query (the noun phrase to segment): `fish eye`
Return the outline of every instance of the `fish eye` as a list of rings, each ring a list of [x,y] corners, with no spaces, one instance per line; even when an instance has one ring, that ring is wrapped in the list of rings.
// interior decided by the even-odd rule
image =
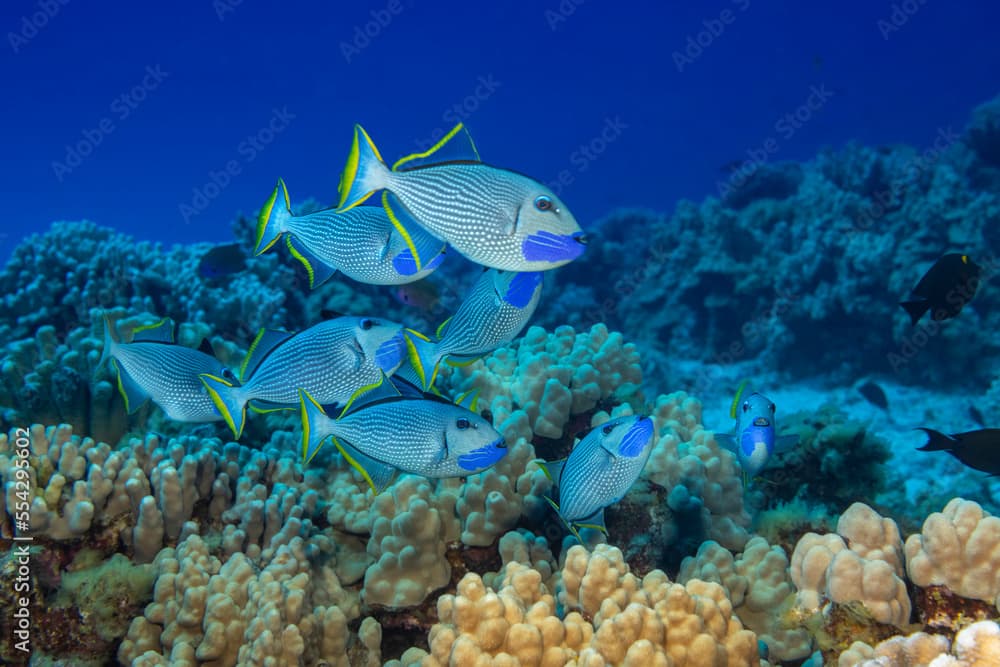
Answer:
[[[456,427],[460,430],[467,430],[470,426],[470,422],[467,418],[459,418],[456,422]]]
[[[235,381],[236,379],[235,375],[232,370],[228,368],[224,368],[222,371],[222,375],[225,380]]]
[[[742,406],[743,412],[748,412],[750,407],[749,401],[745,401]]]
[[[369,330],[376,324],[375,320],[369,318],[365,318],[360,321],[360,325],[363,330]]]
[[[534,200],[534,204],[537,209],[541,211],[547,211],[552,210],[554,206],[551,198],[545,195],[540,195]]]
[[[610,423],[609,423],[602,427],[602,433],[605,435],[609,435],[614,429],[614,425]]]

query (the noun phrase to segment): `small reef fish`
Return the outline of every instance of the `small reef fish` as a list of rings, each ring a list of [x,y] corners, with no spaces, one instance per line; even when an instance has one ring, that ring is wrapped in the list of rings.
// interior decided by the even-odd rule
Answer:
[[[208,373],[202,374],[201,379],[222,416],[238,440],[244,427],[247,405],[251,400],[258,411],[295,407],[299,402],[298,389],[305,389],[323,404],[345,404],[359,388],[372,385],[385,373],[392,374],[403,362],[404,344],[401,325],[368,317],[341,316],[315,325],[296,334],[262,329],[249,349],[240,371],[240,386],[228,379]]]
[[[421,280],[421,281],[397,286],[392,292],[392,296],[398,303],[415,308],[426,313],[430,313],[441,306],[441,288],[431,279]]]
[[[489,269],[483,273],[454,315],[441,324],[433,341],[424,335],[409,329],[405,333],[408,363],[401,371],[404,377],[426,391],[433,386],[440,362],[447,357],[448,364],[459,365],[470,363],[514,339],[526,325],[536,308],[541,295],[542,272],[514,272]]]
[[[359,207],[340,212],[331,209],[300,216],[292,215],[288,193],[284,181],[280,178],[275,189],[260,211],[256,233],[255,255],[261,255],[285,235],[289,252],[305,266],[312,289],[325,282],[339,270],[348,277],[362,283],[377,285],[400,285],[422,279],[435,270],[443,259],[447,245],[405,217],[392,223],[382,207]],[[399,224],[404,233],[399,232],[394,224]],[[423,258],[418,266],[417,257]]]
[[[1000,475],[1000,429],[983,429],[948,435],[930,428],[918,428],[928,436],[928,441],[924,446],[916,448],[920,451],[946,451],[968,467],[994,475]]]
[[[868,380],[857,387],[857,391],[868,401],[877,407],[887,411],[889,406],[887,396],[881,386],[870,380]]]
[[[931,267],[912,290],[917,299],[900,302],[901,307],[911,316],[911,324],[915,325],[927,311],[931,312],[932,320],[939,321],[952,318],[958,315],[964,306],[972,300],[979,286],[982,269],[966,255],[958,253],[951,253],[943,256]]]
[[[398,470],[431,478],[465,477],[481,472],[497,463],[508,452],[504,439],[486,419],[465,407],[432,395],[417,397],[402,396],[383,375],[381,382],[346,405],[338,418],[331,418],[307,391],[299,390],[302,425],[302,456],[305,463],[313,458],[326,440],[331,438],[342,455],[363,477],[376,494],[384,489]]]
[[[730,417],[736,419],[735,434],[715,433],[715,439],[719,445],[735,453],[744,473],[745,483],[758,474],[773,454],[788,451],[798,444],[799,439],[798,435],[790,435],[776,436],[775,416],[776,406],[770,399],[756,392],[751,394],[740,404],[740,398],[746,385],[745,380],[739,387],[730,410]]]
[[[199,261],[197,269],[199,276],[208,279],[217,279],[236,274],[246,269],[246,253],[241,244],[237,243],[216,246],[205,253]]]
[[[631,415],[613,419],[593,429],[579,441],[566,459],[552,462],[538,462],[543,471],[553,482],[556,488],[556,500],[546,499],[574,536],[582,543],[578,530],[582,528],[591,528],[607,533],[604,521],[604,509],[622,499],[637,480],[652,450],[655,429],[651,418]]]
[[[123,343],[116,340],[112,322],[105,316],[104,346],[101,363],[108,361],[116,374],[118,388],[124,400],[128,413],[135,413],[149,398],[158,405],[170,419],[182,422],[211,422],[223,419],[198,377],[207,373],[222,377],[235,384],[235,375],[213,355],[207,340],[203,341],[202,348],[197,350],[174,343],[172,322],[168,319],[134,329],[132,343]]]
[[[496,269],[519,271],[542,271],[566,264],[582,254],[587,239],[573,215],[549,188],[521,174],[482,163],[463,125],[459,123],[428,151],[407,156],[397,161],[391,169],[383,161],[372,140],[361,126],[356,125],[352,145],[341,179],[339,209],[346,210],[358,205],[376,191],[383,190],[382,202],[390,218],[404,236],[409,232],[396,220],[407,213],[433,235],[447,242],[458,252],[472,261]],[[460,155],[443,155],[447,151],[461,151]],[[420,256],[418,268],[427,260]]]

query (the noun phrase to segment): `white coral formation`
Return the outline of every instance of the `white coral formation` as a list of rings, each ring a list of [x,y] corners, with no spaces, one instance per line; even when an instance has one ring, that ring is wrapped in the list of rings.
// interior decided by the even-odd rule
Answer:
[[[940,513],[936,512],[927,517],[919,535],[912,535],[906,540],[905,550],[909,577],[917,586],[944,585],[959,596],[1000,604],[1000,517],[991,516],[977,503],[957,498],[950,501]]]
[[[838,667],[995,667],[1000,664],[1000,627],[994,621],[980,621],[967,626],[957,633],[953,644],[944,636],[920,632],[905,636],[897,636],[882,642],[873,648],[862,642],[856,642],[839,656]]]
[[[445,494],[435,499],[430,481],[420,477],[408,475],[375,498],[374,511],[375,517],[367,553],[375,560],[365,574],[364,598],[367,603],[395,607],[403,607],[420,604],[431,591],[442,587],[450,581],[451,569],[445,557],[447,544],[457,539],[457,521],[454,514],[454,496]]]
[[[734,613],[746,627],[754,632],[769,647],[769,657],[781,660],[803,659],[811,653],[811,637],[805,629],[786,627],[781,618],[783,606],[795,591],[788,573],[789,562],[784,552],[779,546],[769,546],[762,537],[754,537],[746,545],[742,553],[737,557],[713,540],[702,544],[696,556],[683,560],[677,579],[679,583],[686,583],[694,579],[718,583],[725,589],[733,605]]]
[[[698,516],[705,536],[734,551],[740,551],[749,538],[750,517],[743,504],[743,493],[740,470],[735,458],[716,443],[710,432],[703,430],[701,423],[701,403],[683,392],[676,392],[671,394],[658,396],[651,415],[659,435],[641,477],[669,490],[667,504],[676,515]]]
[[[592,554],[578,545],[569,550],[557,587],[559,603],[539,572],[515,561],[507,563],[497,589],[488,588],[477,574],[467,574],[462,580],[455,595],[443,595],[438,602],[439,623],[430,630],[430,655],[423,659],[425,665],[570,665],[669,665],[697,667],[712,665],[757,665],[757,648],[754,634],[741,627],[721,586],[694,580],[686,586],[672,583],[658,569],[640,579],[631,574],[618,549],[600,544]]]
[[[791,559],[791,577],[798,590],[797,603],[806,610],[819,610],[828,600],[837,603],[862,602],[876,621],[901,627],[909,623],[911,605],[903,579],[902,546],[897,526],[891,519],[884,519],[868,506],[855,502],[840,518],[836,534],[820,535],[808,532],[797,543]]]
[[[206,543],[195,534],[176,547],[162,550],[154,563],[158,574],[153,601],[147,606],[144,615],[134,620],[117,656],[124,664],[191,666],[210,664],[220,667],[248,665],[284,667],[319,664],[350,666],[347,650],[350,639],[347,624],[360,615],[357,595],[343,590],[329,562],[309,552],[322,551],[323,538],[314,538],[311,544],[298,537],[279,547],[265,565],[258,569],[244,554],[235,554],[223,563],[211,554]],[[371,640],[380,631],[366,618],[368,639],[363,641],[369,657],[378,662],[378,643]]]
[[[559,326],[550,334],[540,327],[530,327],[523,337],[483,359],[451,373],[450,384],[456,392],[479,389],[481,406],[490,410],[499,429],[506,434],[508,420],[526,416],[530,432],[521,434],[530,438],[532,433],[549,438],[560,438],[571,415],[587,412],[616,393],[635,391],[642,380],[638,353],[633,343],[625,343],[620,332],[611,332],[602,324],[596,324],[587,332],[576,333],[570,326]]]

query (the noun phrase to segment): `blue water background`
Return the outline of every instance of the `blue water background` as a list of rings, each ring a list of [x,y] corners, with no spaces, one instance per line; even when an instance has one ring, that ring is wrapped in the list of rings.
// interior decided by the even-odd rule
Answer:
[[[253,213],[267,197],[277,176],[285,177],[294,200],[333,201],[353,122],[364,123],[388,160],[425,146],[460,118],[468,124],[485,160],[553,182],[585,227],[617,206],[640,206],[670,212],[678,199],[715,195],[726,165],[756,155],[770,138],[769,161],[808,159],[824,146],[902,142],[929,147],[941,129],[961,129],[972,107],[997,93],[1000,50],[995,46],[1000,4],[921,2],[768,3],[751,0],[686,3],[570,2],[493,3],[402,0],[351,3],[218,1],[152,3],[5,2],[0,10],[0,74],[6,83],[0,187],[5,205],[2,257],[27,233],[44,230],[52,220],[87,218],[146,239],[182,242],[229,239],[229,222],[238,212]],[[818,92],[825,92],[801,125],[780,122]]]

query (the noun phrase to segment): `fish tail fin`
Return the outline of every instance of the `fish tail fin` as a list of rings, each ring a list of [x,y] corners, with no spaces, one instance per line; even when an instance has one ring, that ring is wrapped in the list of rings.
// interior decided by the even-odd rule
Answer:
[[[930,306],[929,302],[926,300],[915,300],[913,301],[908,301],[900,302],[900,306],[908,313],[911,319],[911,324],[915,326],[924,314],[929,310]]]
[[[258,216],[254,254],[259,255],[271,248],[287,229],[287,223],[292,217],[288,192],[283,179],[279,178],[276,187],[262,207]]]
[[[420,382],[421,389],[428,392],[433,385],[438,371],[441,355],[438,344],[431,341],[425,336],[411,329],[406,329],[404,333],[407,359]]]
[[[240,438],[246,419],[246,397],[230,382],[222,378],[209,374],[201,374],[200,377],[210,397],[224,420],[233,432],[236,439]]]
[[[102,367],[112,356],[114,347],[118,342],[115,335],[114,326],[107,312],[103,312],[102,316],[104,325],[104,342],[101,356],[98,363],[98,368]]]
[[[360,204],[374,192],[385,188],[389,178],[390,170],[381,157],[373,142],[365,130],[359,125],[355,125],[355,131],[349,154],[339,184],[340,201],[337,208],[342,211]]]
[[[559,505],[553,500],[547,496],[543,496],[545,501],[549,504],[565,527],[578,541],[581,545],[585,544],[576,527],[573,523],[567,520],[562,514]]]
[[[328,436],[332,435],[329,426],[335,421],[326,414],[323,409],[307,391],[299,388],[301,426],[302,432],[302,464],[308,464],[320,449]]]
[[[944,433],[928,428],[919,428],[915,430],[923,431],[929,438],[927,443],[923,446],[916,448],[920,451],[949,451],[953,449],[958,442],[956,439]]]

